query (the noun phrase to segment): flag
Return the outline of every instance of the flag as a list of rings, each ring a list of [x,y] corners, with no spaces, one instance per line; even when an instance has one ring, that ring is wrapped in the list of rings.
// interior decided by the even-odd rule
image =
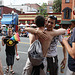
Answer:
[[[16,41],[20,41],[20,38],[18,33],[17,33],[9,39]]]

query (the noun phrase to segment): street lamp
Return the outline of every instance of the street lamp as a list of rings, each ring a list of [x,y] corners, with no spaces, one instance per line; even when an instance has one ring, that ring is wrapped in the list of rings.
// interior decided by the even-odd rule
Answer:
[[[14,23],[13,24],[14,17],[14,11],[12,11],[12,26]]]
[[[14,19],[14,11],[12,9],[12,28],[13,26],[15,31]]]

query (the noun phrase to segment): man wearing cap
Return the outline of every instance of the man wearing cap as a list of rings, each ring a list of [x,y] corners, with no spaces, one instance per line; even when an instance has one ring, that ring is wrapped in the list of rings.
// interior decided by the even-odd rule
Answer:
[[[64,38],[63,41],[64,46],[65,44],[66,50],[67,50],[69,54],[68,55],[68,66],[66,75],[75,75],[75,19],[72,19],[71,22],[71,27],[73,30],[73,31],[70,38]]]

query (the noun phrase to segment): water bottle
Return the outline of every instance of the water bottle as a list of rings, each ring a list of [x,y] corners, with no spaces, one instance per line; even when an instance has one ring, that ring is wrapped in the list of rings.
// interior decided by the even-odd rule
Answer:
[[[50,72],[49,68],[46,74],[46,75],[50,75],[49,72]]]
[[[60,70],[61,73],[64,73],[64,65],[61,65]]]

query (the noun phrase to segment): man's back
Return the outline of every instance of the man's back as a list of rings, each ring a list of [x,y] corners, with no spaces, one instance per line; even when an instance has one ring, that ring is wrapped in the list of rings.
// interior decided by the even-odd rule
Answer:
[[[45,35],[46,34],[48,38],[46,40],[39,38],[40,43],[41,42],[43,53],[44,56],[46,56],[46,54],[50,46],[50,44],[52,40],[53,37],[56,36],[57,36],[64,33],[66,31],[63,29],[59,30],[61,29],[57,30],[47,31],[45,31]],[[43,31],[44,29],[41,30],[39,27],[38,31],[39,30]]]

